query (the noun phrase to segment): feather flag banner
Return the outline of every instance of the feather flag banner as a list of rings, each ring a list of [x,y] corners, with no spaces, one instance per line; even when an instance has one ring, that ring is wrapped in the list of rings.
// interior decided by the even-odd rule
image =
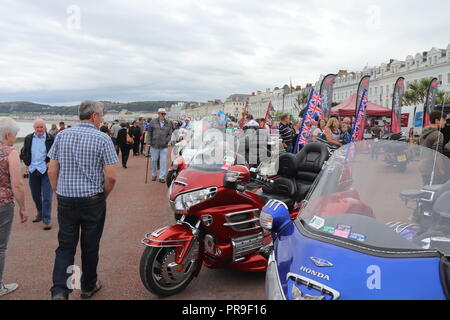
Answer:
[[[434,77],[430,83],[427,94],[426,101],[424,107],[424,116],[423,127],[429,126],[431,124],[429,115],[434,109],[435,105],[435,101],[439,84],[438,79]]]
[[[403,77],[399,77],[396,82],[394,88],[392,107],[392,132],[395,133],[400,133],[401,131],[401,115],[402,101],[405,88],[404,83],[404,79]]]
[[[239,123],[239,127],[241,130],[244,126],[248,111],[248,109],[249,101],[247,100],[244,106],[244,110],[242,114],[242,118]]]
[[[336,75],[334,74],[327,74],[329,75],[325,76],[321,84],[320,91],[320,95],[322,99],[321,107],[324,112],[324,114],[325,118],[329,118],[331,113],[332,102],[333,94],[333,88],[335,81]]]
[[[274,119],[275,117],[274,115],[275,111],[272,105],[271,101],[270,101],[267,108],[265,116],[263,123],[263,128],[267,123],[271,123]]]
[[[367,107],[368,102],[367,93],[367,89],[363,89],[362,97],[358,111],[356,115],[356,119],[353,125],[352,130],[352,142],[360,141],[363,139],[364,133],[364,124],[365,114]]]

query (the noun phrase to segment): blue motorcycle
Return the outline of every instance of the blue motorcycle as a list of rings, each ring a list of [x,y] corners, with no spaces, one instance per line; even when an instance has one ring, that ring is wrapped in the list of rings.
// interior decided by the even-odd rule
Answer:
[[[306,198],[302,203],[298,216],[293,220],[284,201],[273,199],[267,202],[260,215],[260,225],[273,234],[273,250],[267,253],[269,259],[266,277],[266,294],[268,299],[295,300],[347,300],[390,299],[399,300],[430,299],[437,300],[450,298],[450,165],[448,158],[430,149],[417,146],[416,154],[420,154],[419,161],[410,163],[407,175],[388,169],[381,157],[371,157],[360,143],[352,143],[337,150],[325,164]],[[402,148],[404,142],[384,141],[383,146],[390,143],[392,148]]]

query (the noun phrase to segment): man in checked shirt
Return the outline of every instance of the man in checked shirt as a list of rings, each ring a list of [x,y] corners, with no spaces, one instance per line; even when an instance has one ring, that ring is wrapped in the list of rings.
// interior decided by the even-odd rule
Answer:
[[[59,246],[56,251],[56,255],[53,273],[53,286],[51,290],[52,300],[66,300],[73,288],[68,278],[72,275],[67,273],[74,264],[74,258],[81,231],[81,252],[82,263],[81,298],[90,298],[101,288],[101,284],[97,277],[97,268],[99,257],[99,245],[104,226],[106,210],[106,200],[114,187],[116,179],[115,165],[118,159],[112,140],[105,133],[98,131],[103,119],[104,107],[102,103],[94,101],[83,101],[79,108],[80,123],[73,127],[60,132],[56,137],[53,145],[48,154],[50,159],[48,175],[53,189],[56,193],[58,202],[58,215],[59,231],[58,236]]]

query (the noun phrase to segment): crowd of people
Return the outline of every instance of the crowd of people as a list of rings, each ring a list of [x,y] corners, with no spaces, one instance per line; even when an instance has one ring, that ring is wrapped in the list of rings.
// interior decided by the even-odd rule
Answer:
[[[28,172],[30,190],[36,209],[32,223],[42,222],[44,230],[52,230],[51,217],[53,193],[57,196],[58,240],[53,271],[53,285],[50,291],[53,300],[66,300],[73,289],[68,280],[71,274],[66,271],[73,265],[77,246],[80,241],[82,259],[81,298],[90,298],[103,287],[97,275],[97,268],[99,257],[99,247],[106,216],[106,200],[114,188],[116,180],[116,168],[119,152],[122,152],[122,164],[125,169],[130,149],[135,156],[151,153],[152,163],[152,180],[156,181],[159,168],[159,181],[165,183],[167,150],[175,124],[166,119],[166,112],[163,108],[159,109],[157,118],[144,120],[140,118],[131,124],[114,121],[111,125],[103,121],[104,105],[96,101],[83,101],[79,107],[79,123],[72,127],[60,123],[59,130],[54,124],[48,132],[45,120],[37,118],[34,122],[34,132],[26,136],[20,154],[14,147],[19,129],[18,124],[10,117],[0,117],[0,297],[15,291],[20,286],[16,283],[3,283],[7,247],[13,221],[15,201],[19,207],[20,222],[24,223],[28,221],[25,197],[25,185],[21,162],[23,161]]]
[[[351,119],[347,117],[341,120],[333,117],[328,119],[323,118],[318,119],[312,123],[305,124],[311,133],[309,136],[309,142],[320,142],[325,143],[334,148],[336,148],[351,142]],[[284,151],[293,153],[295,150],[295,146],[301,129],[302,121],[299,120],[292,122],[288,114],[283,114],[281,117],[279,122],[273,122],[267,125],[263,119],[254,120],[252,115],[248,115],[246,119],[247,121],[243,129],[253,128],[256,129],[264,129],[268,130],[272,133],[277,131],[281,138]],[[373,136],[382,134],[375,129],[376,134],[372,133]]]

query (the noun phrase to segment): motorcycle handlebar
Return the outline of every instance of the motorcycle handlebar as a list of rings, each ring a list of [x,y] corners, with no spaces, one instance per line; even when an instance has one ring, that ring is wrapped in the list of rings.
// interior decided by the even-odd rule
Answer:
[[[265,178],[261,176],[257,175],[255,179],[259,181],[264,183],[273,184],[274,182],[274,180]]]

